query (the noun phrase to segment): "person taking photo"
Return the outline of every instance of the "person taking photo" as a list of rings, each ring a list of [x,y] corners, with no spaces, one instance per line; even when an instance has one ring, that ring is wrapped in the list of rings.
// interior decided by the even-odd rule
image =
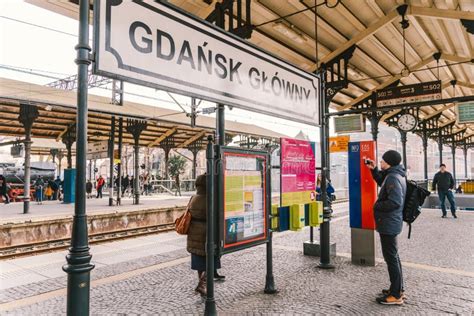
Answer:
[[[402,269],[400,258],[398,253],[397,236],[401,233],[403,224],[403,210],[406,193],[406,174],[403,165],[400,164],[402,159],[400,154],[396,151],[390,150],[383,154],[380,164],[380,171],[376,166],[374,161],[366,160],[367,167],[371,169],[373,178],[380,187],[378,198],[374,205],[374,216],[376,224],[376,228],[380,236],[381,246],[384,259],[387,265],[390,282],[390,288],[382,290],[381,296],[376,299],[377,302],[384,305],[400,305],[404,304],[404,291]]]

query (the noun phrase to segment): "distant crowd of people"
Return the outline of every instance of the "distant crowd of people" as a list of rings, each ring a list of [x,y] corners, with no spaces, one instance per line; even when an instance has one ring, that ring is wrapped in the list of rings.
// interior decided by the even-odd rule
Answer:
[[[62,200],[62,191],[63,183],[58,176],[55,180],[44,179],[40,174],[32,184],[33,192],[32,199],[41,205],[44,200]],[[11,184],[7,182],[5,177],[2,175],[0,175],[0,194],[4,203],[9,204],[12,200],[14,201],[20,195],[20,191],[18,188],[14,188]]]
[[[135,184],[135,180],[134,176],[125,175],[121,177],[121,181],[119,184],[119,178],[115,178],[114,183],[114,189],[117,190],[120,183],[121,197],[130,197],[133,195]],[[94,185],[90,179],[86,183],[86,194],[88,199],[93,198],[92,192],[95,187],[96,192],[95,197],[98,199],[103,197],[103,191],[106,187],[106,181],[102,175],[99,175],[96,180]],[[139,176],[139,190],[140,194],[144,195],[148,195],[152,193],[153,189],[152,188],[151,180],[154,180],[154,177],[147,174],[144,174]]]

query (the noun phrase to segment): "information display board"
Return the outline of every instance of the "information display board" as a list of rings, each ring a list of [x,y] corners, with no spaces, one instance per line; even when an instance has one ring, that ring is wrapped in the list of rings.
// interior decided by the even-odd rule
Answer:
[[[349,206],[350,228],[375,229],[375,224],[373,212],[373,206],[377,197],[377,186],[371,175],[371,170],[365,164],[364,160],[368,159],[376,161],[376,145],[374,141],[362,141],[358,142],[349,142],[348,162],[349,166]]]
[[[334,118],[335,133],[344,133],[365,132],[365,120],[362,114],[356,114],[354,115],[347,115],[335,117]]]
[[[466,123],[474,123],[474,102],[467,102],[463,103],[456,104],[457,123],[461,124]]]
[[[246,150],[235,148],[225,147],[221,147],[222,155],[221,174],[223,186],[222,213],[220,216],[221,237],[223,248],[221,252],[226,253],[246,248],[266,242],[268,240],[269,212],[271,204],[270,195],[270,181],[269,156],[266,152]]]
[[[286,138],[281,138],[281,150],[280,154],[281,164],[281,193],[280,197],[282,206],[287,206],[295,204],[309,203],[315,198],[315,171],[316,159],[315,142]]]
[[[377,91],[376,96],[376,103],[378,107],[388,106],[414,102],[429,101],[438,100],[442,98],[441,92],[442,86],[441,81],[435,81],[402,86],[398,87],[390,87]]]

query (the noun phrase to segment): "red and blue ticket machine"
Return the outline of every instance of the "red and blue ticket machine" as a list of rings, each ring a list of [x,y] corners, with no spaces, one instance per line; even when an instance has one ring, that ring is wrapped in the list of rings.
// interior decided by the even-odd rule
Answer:
[[[375,141],[362,141],[358,142],[350,142],[348,150],[349,182],[349,206],[350,228],[374,230],[375,226],[373,207],[377,197],[377,186],[371,175],[371,170],[365,164],[365,160],[369,159],[376,162],[376,146]]]

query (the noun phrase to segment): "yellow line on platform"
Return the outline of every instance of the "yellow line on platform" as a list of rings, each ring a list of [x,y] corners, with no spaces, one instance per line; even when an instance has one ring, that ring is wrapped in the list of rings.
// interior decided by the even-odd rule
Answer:
[[[103,285],[114,282],[120,281],[134,277],[144,273],[152,272],[153,271],[176,266],[184,263],[190,260],[188,256],[174,260],[165,262],[131,271],[116,275],[111,276],[104,278],[92,281],[91,284],[91,288],[97,287]],[[57,290],[9,302],[0,304],[0,312],[7,311],[20,308],[24,306],[30,305],[60,296],[66,295],[67,291],[66,287]]]
[[[402,265],[405,267],[409,267],[422,270],[434,272],[438,272],[456,275],[470,277],[474,278],[474,272],[467,271],[448,268],[443,268],[424,264],[409,262],[402,261]],[[300,247],[296,247],[280,245],[274,245],[273,248],[284,250],[302,252],[304,248]],[[337,252],[337,257],[351,258],[351,254],[347,253]],[[381,263],[385,262],[380,258],[376,258],[376,262]]]

